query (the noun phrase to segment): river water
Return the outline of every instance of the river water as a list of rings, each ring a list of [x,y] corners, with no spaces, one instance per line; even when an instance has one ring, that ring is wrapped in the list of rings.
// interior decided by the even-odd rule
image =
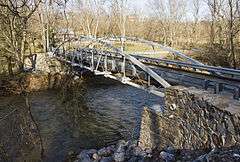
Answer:
[[[97,148],[116,143],[118,140],[123,139],[127,140],[132,139],[137,139],[139,135],[141,120],[141,114],[144,106],[157,108],[161,107],[164,103],[162,98],[150,94],[141,90],[107,79],[100,77],[96,77],[93,79],[89,79],[85,87],[85,91],[80,105],[75,102],[67,103],[60,102],[59,96],[59,92],[55,90],[34,93],[30,95],[30,102],[34,118],[35,118],[39,126],[40,132],[43,139],[44,151],[45,157],[44,161],[64,161],[67,154],[71,151],[77,152],[82,149]],[[0,111],[8,106],[6,105],[23,102],[19,97],[1,97]]]

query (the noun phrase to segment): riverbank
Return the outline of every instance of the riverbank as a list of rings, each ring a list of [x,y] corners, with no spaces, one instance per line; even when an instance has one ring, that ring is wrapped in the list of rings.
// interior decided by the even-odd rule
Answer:
[[[62,66],[60,62],[57,59],[49,57],[48,55],[43,53],[38,53],[37,56],[36,64],[36,68],[34,72],[29,72],[17,73],[12,76],[0,76],[0,96],[4,96],[19,95],[23,93],[27,93],[41,91],[51,89],[55,89],[60,88],[65,81],[70,75],[71,77],[70,69],[66,66]],[[25,61],[26,67],[29,63],[29,59],[26,63]]]
[[[81,151],[77,156],[73,157],[71,161],[78,162],[187,162],[185,161],[198,162],[212,161],[214,162],[227,161],[232,162],[240,160],[240,150],[237,148],[220,149],[216,149],[205,152],[198,150],[177,150],[172,147],[168,147],[162,150],[143,149],[139,146],[137,141],[134,142],[130,141],[127,142],[122,140],[115,145],[111,145],[97,150],[95,149],[90,149]]]
[[[71,74],[61,74],[57,73],[53,74],[35,73],[24,73],[26,74],[21,74],[14,77],[8,77],[0,78],[0,96],[4,96],[19,95],[23,93],[28,93],[53,89],[58,89],[62,88],[67,85],[66,84],[72,85],[76,83],[81,81],[78,77]]]

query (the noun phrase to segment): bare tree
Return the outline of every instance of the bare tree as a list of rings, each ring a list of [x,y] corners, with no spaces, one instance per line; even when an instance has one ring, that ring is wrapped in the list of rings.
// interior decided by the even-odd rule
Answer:
[[[4,46],[4,50],[7,52],[17,60],[19,71],[23,71],[23,65],[24,67],[23,59],[27,46],[27,35],[28,31],[27,31],[30,19],[37,9],[41,2],[41,0],[33,0],[35,1],[25,0],[18,1],[10,0],[2,0],[0,1],[1,13],[1,18],[7,17],[8,21],[1,19],[2,20],[1,25],[2,25],[10,30],[5,32],[4,36],[6,41],[7,46]]]
[[[178,44],[177,39],[177,30],[179,30],[179,26],[175,24],[181,23],[183,19],[185,16],[185,11],[186,1],[184,0],[153,0],[149,2],[149,3],[154,12],[157,17],[156,17],[159,21],[161,25],[160,27],[162,28],[163,34],[165,44],[167,44],[171,46],[173,46],[176,44]]]
[[[222,10],[224,0],[207,0],[207,4],[210,10],[211,17],[210,24],[210,37],[209,35],[211,45],[213,46],[216,40],[217,35],[216,34],[218,33],[219,44],[223,43],[222,42],[222,35],[221,37],[222,32],[221,19],[223,18],[221,12],[221,8]]]
[[[229,46],[230,54],[232,62],[232,66],[236,69],[237,67],[236,56],[234,46],[235,39],[240,29],[238,28],[240,28],[239,7],[239,0],[228,0],[228,15],[227,13],[228,28]]]
[[[77,0],[78,7],[80,11],[78,15],[80,17],[81,21],[80,23],[84,32],[84,34],[91,36],[97,37],[101,15],[103,14],[103,7],[106,1],[107,0],[80,0],[82,1]]]
[[[193,0],[193,17],[194,21],[192,31],[192,38],[195,38],[193,39],[192,39],[191,43],[193,44],[195,41],[195,44],[198,39],[197,38],[198,36],[196,30],[197,30],[200,14],[200,0]]]

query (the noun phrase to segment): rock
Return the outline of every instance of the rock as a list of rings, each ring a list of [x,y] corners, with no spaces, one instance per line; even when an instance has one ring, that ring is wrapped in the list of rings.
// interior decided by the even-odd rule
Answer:
[[[79,78],[79,77],[75,75],[73,79],[76,80],[80,79]]]
[[[138,158],[137,162],[145,162],[145,158],[143,157],[139,157],[141,158]]]
[[[165,160],[169,162],[170,161],[174,161],[175,160],[175,156],[172,154],[168,153],[164,151],[163,150],[160,154],[160,157]]]
[[[117,145],[120,146],[118,145],[127,146],[129,142],[127,142],[123,140],[119,140]]]
[[[104,157],[99,161],[102,162],[114,162],[114,158],[112,157]]]
[[[73,161],[76,162],[94,162],[92,161],[89,159],[90,160],[84,159],[82,160],[80,159]]]
[[[175,116],[174,115],[170,115],[169,118],[169,119],[173,119]]]
[[[87,151],[88,150],[84,150],[82,151],[81,151],[79,155],[77,155],[78,160],[79,159],[83,157],[88,156]]]
[[[141,148],[137,146],[138,147],[134,147],[133,152],[133,153],[135,156],[139,156],[141,154],[142,150]]]
[[[109,148],[111,147],[104,148],[106,147],[103,148],[98,151],[98,155],[101,156],[108,157],[106,156],[111,156],[112,152],[113,153],[111,149]]]
[[[120,141],[119,141],[116,147],[116,152],[114,154],[114,160],[117,162],[123,162],[125,160],[126,156],[125,150],[126,152],[127,148],[127,145],[128,147],[129,143],[123,140],[122,140]]]
[[[142,157],[147,157],[148,154],[144,151],[143,151],[138,155]]]
[[[88,157],[89,158],[80,159],[76,162],[92,162],[92,160]]]
[[[145,151],[143,151],[139,146],[135,146],[137,147],[134,147],[132,151],[132,155],[136,156],[147,157],[147,155],[150,155]],[[148,150],[149,153],[152,151]]]
[[[146,155],[144,157],[152,158],[150,157],[152,157],[152,153],[153,153],[151,149],[146,149],[145,151]]]
[[[114,154],[114,160],[117,162],[123,162],[125,159],[125,152],[117,152],[115,153]]]
[[[87,151],[87,153],[91,158],[93,155],[93,154],[97,153],[97,150],[95,149],[91,149]]]
[[[99,155],[96,153],[95,152],[92,156],[93,159],[96,160],[100,160],[101,159]]]
[[[112,146],[108,146],[107,149],[111,151],[113,153],[115,150],[115,145],[110,145]]]
[[[133,154],[131,149],[128,148],[125,152],[125,159],[130,159]]]
[[[152,154],[152,150],[151,149],[147,149],[144,151],[148,154]]]
[[[76,157],[80,160],[77,161],[82,162],[92,162],[88,153],[88,150],[84,150]]]
[[[68,154],[70,156],[74,155],[74,151],[69,151]]]
[[[129,148],[130,147],[137,147],[138,145],[138,141],[128,141]]]
[[[131,157],[128,161],[129,162],[138,162],[138,158],[134,156],[135,157]]]
[[[120,140],[117,145],[117,147],[116,151],[119,152],[123,152],[123,150],[125,150],[128,144],[129,143],[123,140]]]
[[[236,153],[234,153],[233,156],[236,157],[240,158],[240,155]]]
[[[146,158],[147,157],[148,158],[152,158],[154,156],[151,154],[147,154]]]
[[[168,146],[165,150],[166,152],[171,154],[175,154],[175,152],[176,152],[174,148],[170,146]]]

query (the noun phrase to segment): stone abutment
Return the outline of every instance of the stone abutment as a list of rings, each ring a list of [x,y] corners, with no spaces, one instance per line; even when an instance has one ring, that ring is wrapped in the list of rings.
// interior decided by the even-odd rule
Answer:
[[[166,106],[163,112],[158,112],[149,108],[145,108],[142,114],[142,119],[140,137],[140,146],[143,148],[157,149],[161,150],[167,147],[173,147],[177,149],[202,150],[206,149],[223,148],[228,148],[236,146],[239,146],[240,140],[240,102],[227,97],[214,94],[210,94],[210,92],[205,91],[194,88],[188,88],[180,86],[174,86],[167,89],[165,93],[165,100]]]

